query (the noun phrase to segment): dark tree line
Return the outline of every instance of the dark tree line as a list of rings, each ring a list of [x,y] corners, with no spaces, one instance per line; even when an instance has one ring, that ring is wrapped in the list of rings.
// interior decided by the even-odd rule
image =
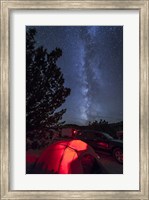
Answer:
[[[115,123],[113,123],[109,124],[108,121],[100,119],[100,121],[94,120],[96,121],[90,122],[88,124],[87,129],[100,131],[105,132],[111,135],[112,137],[117,138],[116,132],[120,130],[123,130],[123,121]]]
[[[58,58],[62,56],[62,49],[57,48],[50,53],[45,49],[41,46],[42,47],[36,47],[36,43],[35,39],[36,31],[35,29],[27,29],[26,34],[26,124],[27,138],[33,141],[34,136],[41,135],[42,131],[40,130],[47,130],[54,126],[58,126],[65,123],[61,121],[63,115],[66,111],[66,109],[62,109],[59,111],[56,110],[65,102],[66,97],[70,95],[70,89],[64,86],[64,80],[63,75],[60,68],[56,65]],[[41,131],[34,131],[39,130]]]

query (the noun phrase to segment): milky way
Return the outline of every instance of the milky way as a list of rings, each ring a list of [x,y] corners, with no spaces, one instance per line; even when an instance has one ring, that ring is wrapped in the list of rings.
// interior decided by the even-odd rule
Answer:
[[[110,122],[114,122],[123,120],[123,27],[119,26],[46,26],[48,27],[38,26],[36,39],[37,45],[41,45],[49,51],[51,51],[57,47],[62,49],[63,54],[57,63],[63,73],[65,80],[65,86],[71,88],[71,95],[66,100],[62,107],[68,109],[62,118],[68,123],[86,124],[89,121],[104,119]]]

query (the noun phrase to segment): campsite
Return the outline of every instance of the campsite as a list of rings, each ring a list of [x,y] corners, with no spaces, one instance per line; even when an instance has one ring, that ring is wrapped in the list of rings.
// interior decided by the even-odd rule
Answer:
[[[26,121],[26,174],[119,174],[123,174],[123,26],[26,26]]]
[[[105,152],[101,151],[96,151],[89,145],[81,140],[74,137],[74,132],[77,132],[77,130],[73,128],[69,128],[67,131],[67,134],[60,135],[54,130],[50,131],[49,143],[46,148],[38,150],[29,149],[26,154],[26,173],[29,174],[123,174],[123,165],[117,162],[112,156]],[[63,133],[66,128],[62,131],[59,133]],[[69,130],[71,132],[68,135]]]

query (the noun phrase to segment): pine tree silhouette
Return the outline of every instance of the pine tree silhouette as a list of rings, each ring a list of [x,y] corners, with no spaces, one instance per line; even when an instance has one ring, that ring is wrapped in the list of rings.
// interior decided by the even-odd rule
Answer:
[[[59,111],[56,110],[64,103],[67,96],[70,95],[70,88],[64,87],[64,80],[63,75],[60,68],[58,67],[56,63],[59,57],[62,56],[62,49],[57,48],[50,53],[46,52],[48,51],[42,47],[35,48],[36,40],[35,42],[36,29],[28,29],[26,33],[26,123],[27,137],[30,137],[32,135],[31,132],[36,130],[40,130],[39,132],[43,132],[41,130],[47,130],[51,127],[58,126],[64,122],[61,122],[63,114],[66,112],[66,109],[62,109]],[[33,136],[30,138],[33,139]],[[40,133],[36,133],[37,135]]]

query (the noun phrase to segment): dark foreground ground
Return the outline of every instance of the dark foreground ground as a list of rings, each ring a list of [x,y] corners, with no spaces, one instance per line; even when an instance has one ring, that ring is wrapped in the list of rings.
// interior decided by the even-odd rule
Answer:
[[[109,174],[123,174],[123,165],[117,162],[111,155],[103,153],[104,152],[98,152],[99,157],[100,155],[100,160],[103,166],[105,167]]]

